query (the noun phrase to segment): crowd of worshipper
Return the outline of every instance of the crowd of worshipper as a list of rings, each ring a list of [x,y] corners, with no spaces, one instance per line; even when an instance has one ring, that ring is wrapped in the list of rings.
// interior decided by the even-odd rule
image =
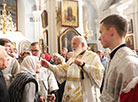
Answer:
[[[3,47],[6,52],[7,53],[9,62],[7,67],[3,70],[2,71],[4,77],[5,83],[9,91],[10,97],[7,98],[7,100],[11,99],[11,102],[13,102],[16,100],[17,102],[21,102],[22,99],[23,101],[24,102],[32,102],[30,101],[36,98],[35,94],[38,93],[38,97],[40,101],[44,102],[48,99],[48,95],[49,95],[53,98],[48,100],[54,100],[57,102],[61,102],[64,86],[63,88],[57,81],[52,71],[48,70],[50,69],[42,68],[42,66],[40,64],[41,59],[44,59],[48,61],[54,65],[65,64],[65,63],[73,54],[73,52],[68,52],[66,48],[63,48],[60,53],[54,53],[53,56],[52,56],[47,53],[42,53],[41,46],[40,48],[39,42],[33,42],[30,47],[30,51],[25,51],[18,54],[16,49],[11,47],[11,42],[9,39],[5,38],[0,38],[0,46],[4,46]],[[31,90],[29,91],[24,91],[26,90]],[[8,101],[4,100],[6,101],[4,102],[10,102]],[[59,87],[62,87],[62,88],[59,89]],[[26,83],[26,85],[23,84]]]
[[[112,51],[110,54],[101,50],[95,52],[88,50],[88,46],[86,41],[83,36],[77,36],[73,37],[72,42],[72,51],[68,51],[68,49],[64,47],[59,51],[61,52],[56,52],[51,55],[46,52],[42,52],[42,49],[39,42],[32,42],[30,46],[30,50],[22,52],[18,54],[17,48],[12,48],[10,40],[5,38],[0,38],[0,102],[136,102],[137,98],[138,82],[138,55],[137,51],[133,51],[125,45],[124,41],[123,43],[126,32],[126,27],[127,25],[125,19],[118,15],[110,15],[101,21],[100,26],[100,32],[101,34],[99,38],[103,47],[104,48],[108,48]],[[119,25],[113,21],[120,21]]]

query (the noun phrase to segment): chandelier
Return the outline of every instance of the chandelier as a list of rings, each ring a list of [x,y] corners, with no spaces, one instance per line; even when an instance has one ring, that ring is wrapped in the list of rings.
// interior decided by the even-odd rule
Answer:
[[[16,26],[14,24],[12,20],[12,17],[10,12],[7,12],[6,7],[6,3],[4,2],[2,4],[3,6],[3,10],[0,14],[0,30],[2,30],[4,35],[5,34],[6,34],[7,31],[11,31],[12,32],[16,30]]]

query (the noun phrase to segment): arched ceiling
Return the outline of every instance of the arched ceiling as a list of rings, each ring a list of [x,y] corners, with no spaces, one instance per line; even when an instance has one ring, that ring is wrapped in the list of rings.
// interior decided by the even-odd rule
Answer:
[[[101,11],[106,9],[110,7],[109,6],[113,3],[111,2],[120,1],[118,0],[82,0],[85,1],[90,2],[92,6],[94,6],[97,11]]]

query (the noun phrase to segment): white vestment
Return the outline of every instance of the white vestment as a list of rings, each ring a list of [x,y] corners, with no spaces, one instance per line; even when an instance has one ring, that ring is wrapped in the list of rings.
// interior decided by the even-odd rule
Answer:
[[[101,102],[120,102],[120,95],[122,91],[132,79],[138,76],[138,57],[132,50],[127,47],[123,47],[119,49],[118,49],[114,56],[109,62],[109,64],[106,70],[106,74],[105,81],[102,94],[100,98],[101,100]]]
[[[57,65],[59,66],[51,65],[49,64],[50,69],[53,71],[56,76],[57,80],[61,83],[65,81],[66,79],[66,83],[63,97],[62,102],[100,102],[99,98],[100,94],[100,90],[99,89],[101,85],[102,80],[104,71],[104,68],[102,64],[101,63],[99,56],[91,51],[87,51],[83,54],[78,56],[72,56],[67,63],[68,64],[62,65]],[[74,63],[74,61],[75,59],[79,59],[86,63],[85,64],[83,68],[80,67]],[[83,71],[84,75],[84,79],[82,79],[82,75],[81,70]]]
[[[41,96],[43,96],[46,100],[47,98],[47,96],[50,92],[55,91],[59,89],[58,86],[56,79],[52,71],[48,69],[41,67],[40,69],[40,73],[38,73],[38,80],[39,84],[38,82],[40,88],[39,92]]]

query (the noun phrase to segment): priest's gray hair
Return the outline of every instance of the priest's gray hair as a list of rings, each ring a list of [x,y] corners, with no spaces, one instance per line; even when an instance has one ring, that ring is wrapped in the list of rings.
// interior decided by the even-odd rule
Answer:
[[[80,41],[80,43],[84,43],[84,46],[86,50],[88,46],[86,40],[83,36],[76,36],[74,37],[73,38],[73,39],[78,38]]]

